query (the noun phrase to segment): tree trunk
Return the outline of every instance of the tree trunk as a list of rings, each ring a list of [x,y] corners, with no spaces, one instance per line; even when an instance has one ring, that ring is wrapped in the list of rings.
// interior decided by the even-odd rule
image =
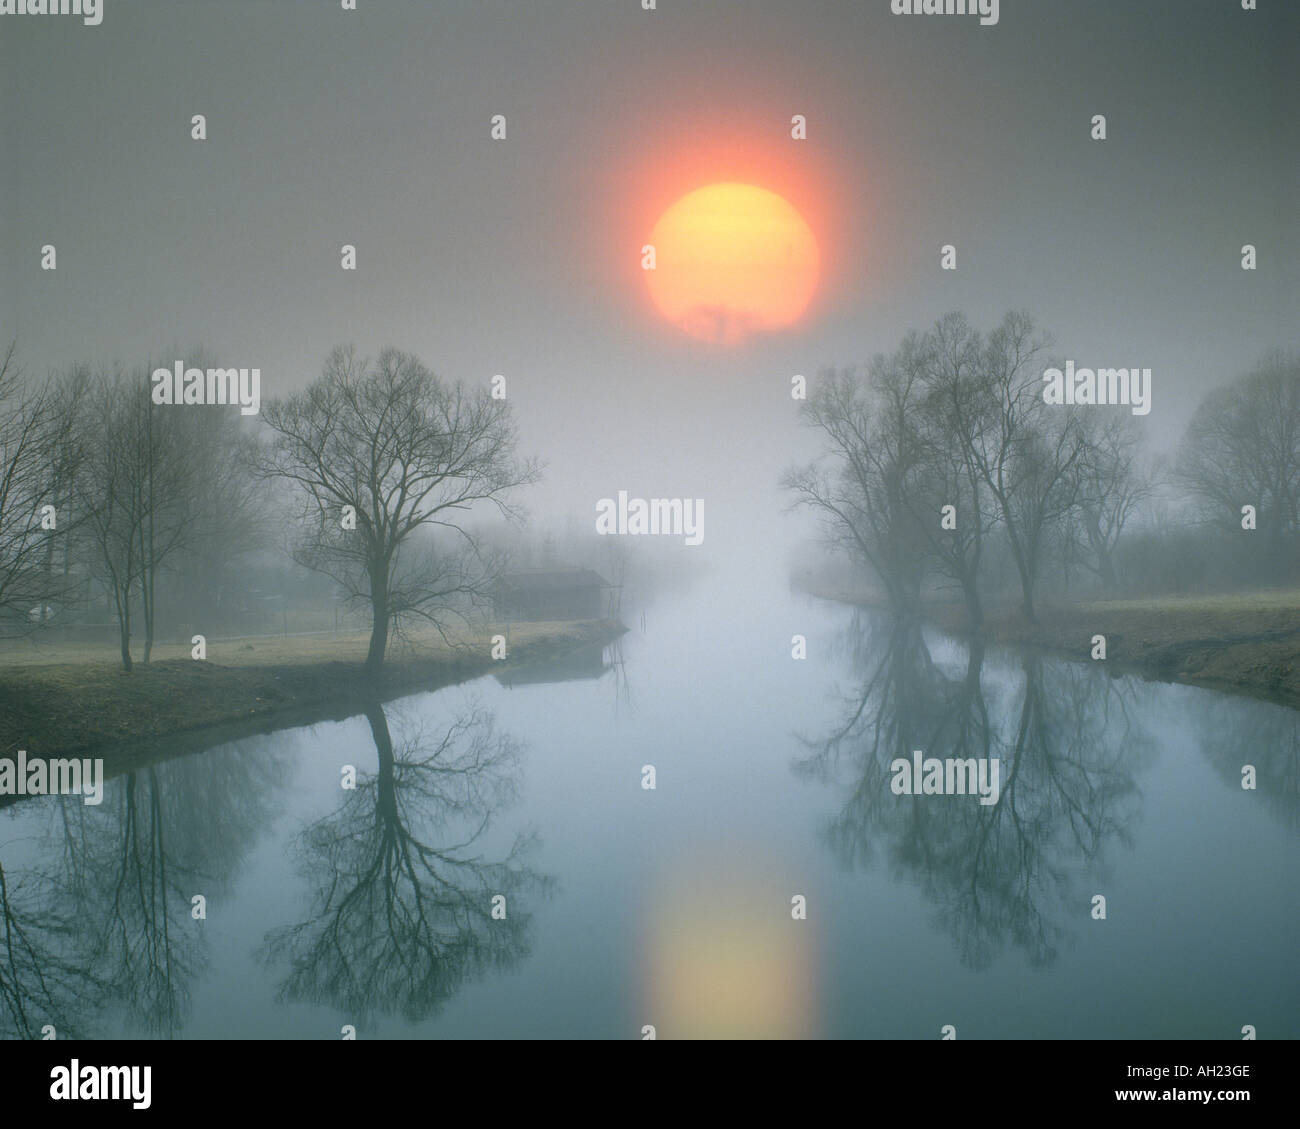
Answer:
[[[152,570],[147,568],[142,574],[142,603],[145,627],[145,642],[142,662],[147,665],[150,661],[154,637],[154,623],[153,586],[150,574]]]
[[[388,571],[386,563],[370,566],[370,591],[372,606],[372,630],[366,662],[367,672],[376,673],[381,669],[384,660],[389,627],[388,585]]]
[[[376,805],[383,827],[395,829],[400,826],[400,815],[397,803],[397,787],[395,781],[395,759],[392,739],[386,717],[380,704],[374,703],[366,706],[365,712],[376,747],[378,768],[376,780]]]
[[[1089,540],[1098,561],[1098,574],[1104,589],[1109,595],[1117,587],[1117,578],[1112,559],[1106,539],[1102,533],[1098,516],[1093,512],[1086,512],[1086,527]]]
[[[963,578],[962,586],[968,613],[969,626],[976,630],[982,628],[984,619],[977,581],[972,576],[968,575]]]
[[[143,662],[148,665],[151,655],[154,632],[154,583],[156,566],[154,528],[155,507],[154,484],[156,453],[153,431],[153,411],[151,405],[145,405],[147,452],[147,543],[142,554],[142,571],[141,575],[145,624],[145,642]]]
[[[1103,585],[1108,593],[1114,593],[1118,585],[1117,577],[1111,556],[1108,551],[1103,550],[1100,556],[1100,566]]]
[[[1026,584],[1023,592],[1022,607],[1022,611],[1030,623],[1037,623],[1033,600],[1032,584]]]
[[[122,589],[119,599],[118,613],[120,634],[120,651],[124,670],[131,671],[133,665],[130,650],[130,613],[129,609],[130,595],[129,581]]]
[[[1022,611],[1031,623],[1037,623],[1033,602],[1034,588],[1034,575],[1025,556],[1024,550],[1013,538],[1012,543],[1013,554],[1022,586]]]

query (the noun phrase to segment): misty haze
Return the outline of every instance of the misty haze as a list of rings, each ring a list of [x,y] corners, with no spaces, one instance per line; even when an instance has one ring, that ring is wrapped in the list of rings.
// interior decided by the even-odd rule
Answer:
[[[0,10],[0,256],[0,1038],[41,1039],[1207,1039],[1300,1038],[1300,353],[1294,57],[1300,10],[1175,0],[913,5],[881,0],[134,2],[105,0],[89,14]]]

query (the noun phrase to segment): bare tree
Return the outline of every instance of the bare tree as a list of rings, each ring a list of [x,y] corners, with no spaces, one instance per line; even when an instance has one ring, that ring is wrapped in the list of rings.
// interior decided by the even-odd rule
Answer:
[[[923,576],[928,540],[915,504],[916,477],[922,468],[924,447],[916,426],[922,396],[920,369],[910,351],[916,344],[910,340],[897,354],[874,358],[866,381],[853,369],[824,372],[802,410],[806,423],[822,432],[828,442],[824,455],[814,463],[787,471],[781,485],[795,494],[794,507],[810,507],[825,517],[828,540],[869,566],[895,610],[916,610]]]
[[[1154,476],[1151,466],[1142,458],[1142,429],[1132,414],[1119,411],[1095,412],[1079,422],[1082,432],[1082,447],[1076,468],[1078,491],[1074,522],[1083,551],[1078,558],[1088,570],[1095,574],[1107,592],[1113,593],[1118,584],[1115,562],[1115,553],[1121,534],[1138,509],[1154,490]]]
[[[149,662],[154,637],[156,580],[159,570],[183,546],[192,526],[193,501],[203,482],[190,447],[184,440],[179,408],[153,405],[147,373],[137,372],[129,376],[120,372],[99,378],[89,423],[94,433],[87,436],[87,459],[80,475],[78,497],[87,528],[91,565],[111,594],[119,628],[120,653],[124,669],[132,670],[131,640],[133,608],[138,597],[145,623],[144,661]]]
[[[184,569],[186,592],[192,602],[206,581],[209,587],[265,542],[273,508],[267,504],[261,484],[252,472],[258,445],[245,417],[230,405],[152,406],[149,476],[166,483],[166,503],[155,497],[150,507],[141,591],[146,633],[144,661],[148,663],[157,627],[157,588],[161,575]],[[210,359],[202,348],[189,351],[184,367],[206,368]]]
[[[980,379],[984,342],[962,314],[952,313],[941,318],[927,336],[920,355],[927,392],[921,423],[931,484],[925,504],[928,520],[925,526],[941,570],[961,588],[972,628],[983,624],[983,607],[979,588],[980,570],[986,538],[996,522],[996,510],[989,504],[988,491],[976,453],[978,436],[984,424],[983,384]],[[954,529],[944,529],[936,517],[942,505],[954,506]]]
[[[875,359],[866,382],[850,371],[826,374],[804,408],[806,419],[829,439],[823,461],[787,473],[782,484],[827,518],[832,539],[871,567],[895,608],[908,611],[916,604],[928,567],[935,566],[961,587],[972,625],[981,625],[980,567],[989,534],[1000,521],[1021,583],[1023,613],[1033,621],[1035,589],[1049,542],[1073,513],[1083,488],[1080,467],[1087,437],[1078,412],[1046,404],[1042,396],[1041,363],[1048,342],[1025,313],[1011,312],[987,336],[975,332],[960,314],[945,315],[928,334],[909,334],[893,354]],[[1091,498],[1098,523],[1098,550],[1110,550],[1132,506],[1133,483],[1102,487],[1093,481]],[[956,524],[945,525],[940,516],[949,505]],[[1104,467],[1097,453],[1096,472],[1116,471],[1117,462]],[[1112,453],[1120,462],[1129,449],[1122,443]]]
[[[482,502],[511,518],[518,513],[508,499],[512,489],[538,480],[541,467],[533,460],[515,459],[516,433],[508,406],[483,389],[475,391],[439,380],[415,357],[392,348],[384,349],[373,366],[347,346],[332,351],[321,376],[302,393],[264,405],[263,418],[275,435],[258,459],[259,473],[297,484],[310,534],[297,553],[300,562],[334,577],[349,594],[365,597],[372,611],[372,630],[366,665],[371,672],[381,669],[394,617],[419,617],[440,625],[456,602],[482,596],[497,567],[465,528],[461,515]],[[442,530],[454,535],[450,547],[420,545],[416,532]]]
[[[1012,311],[985,337],[979,372],[968,395],[961,398],[955,436],[968,447],[968,456],[995,501],[1021,583],[1023,612],[1032,622],[1035,618],[1034,594],[1049,534],[1075,504],[1079,487],[1075,468],[1084,444],[1077,413],[1043,402],[1040,363],[1050,340],[1037,332],[1029,314]]]
[[[90,548],[88,556],[90,567],[110,593],[118,622],[120,655],[124,670],[131,670],[133,663],[130,647],[133,592],[142,570],[139,558],[139,524],[141,519],[135,471],[133,432],[131,424],[138,405],[123,404],[117,396],[130,394],[120,371],[111,378],[101,375],[94,402],[94,415],[102,431],[102,439],[91,448],[78,483],[78,505],[88,515],[86,538]]]
[[[69,504],[72,483],[81,459],[79,444],[70,440],[85,398],[84,374],[72,374],[64,380],[53,378],[36,387],[14,362],[15,346],[11,344],[0,362],[0,612],[19,633],[43,624],[50,601],[62,601],[66,594],[66,569],[56,574],[54,559],[56,540],[66,543],[75,523]]]
[[[1259,527],[1277,555],[1300,534],[1300,355],[1274,352],[1231,385],[1211,391],[1199,405],[1187,429],[1175,467],[1177,477],[1204,508],[1211,520],[1239,522],[1243,504],[1255,505]]]
[[[145,631],[143,663],[150,662],[157,629],[156,600],[158,576],[164,565],[184,544],[193,527],[194,502],[201,491],[202,478],[196,456],[202,436],[215,434],[205,428],[185,427],[185,421],[195,425],[201,418],[195,411],[176,412],[176,405],[157,406],[132,388],[129,396],[137,410],[128,417],[135,425],[123,439],[135,447],[133,466],[136,474],[140,516],[137,531],[139,542],[141,608]],[[204,410],[205,423],[212,422],[213,414]],[[138,374],[136,378],[141,387],[148,387]]]

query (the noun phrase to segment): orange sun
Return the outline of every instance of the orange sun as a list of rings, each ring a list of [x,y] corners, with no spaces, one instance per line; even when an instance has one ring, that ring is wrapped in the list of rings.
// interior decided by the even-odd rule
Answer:
[[[664,317],[692,336],[724,344],[740,344],[751,334],[782,330],[797,321],[813,296],[819,272],[819,253],[813,233],[798,211],[782,195],[744,183],[719,183],[697,189],[680,198],[660,216],[649,241],[655,247],[655,268],[645,271],[651,296]]]

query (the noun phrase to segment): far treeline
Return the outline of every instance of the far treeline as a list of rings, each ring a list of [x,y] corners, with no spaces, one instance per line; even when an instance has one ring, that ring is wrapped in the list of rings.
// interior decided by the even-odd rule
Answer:
[[[283,590],[285,558],[325,579],[314,595],[323,607],[341,596],[368,614],[372,629],[367,668],[380,669],[393,631],[423,621],[442,629],[484,607],[506,558],[506,548],[467,523],[472,514],[518,515],[515,491],[540,477],[538,462],[516,457],[516,434],[510,408],[487,390],[439,379],[415,357],[389,347],[372,362],[341,346],[330,354],[320,375],[302,392],[262,404],[260,423],[229,406],[172,406],[153,403],[150,364],[133,371],[93,371],[86,365],[35,380],[19,369],[12,345],[0,365],[0,637],[38,632],[68,618],[71,611],[111,610],[124,670],[151,659],[160,624],[160,589],[173,602],[169,622],[203,633],[209,623],[230,622],[264,575],[274,571]],[[192,352],[184,366],[205,368],[205,357]]]
[[[1044,373],[1063,365],[1049,354],[1052,343],[1025,312],[1010,312],[992,331],[980,332],[960,313],[947,314],[926,332],[909,332],[896,350],[859,369],[834,369],[821,373],[803,406],[805,422],[824,439],[821,458],[786,472],[782,485],[794,494],[793,508],[811,508],[824,518],[828,541],[868,572],[886,602],[898,613],[916,613],[925,598],[960,593],[971,627],[983,625],[987,600],[1013,598],[1032,623],[1041,599],[1171,594],[1294,583],[1300,576],[1300,356],[1276,351],[1203,398],[1171,458],[1154,454],[1148,415],[1136,415],[1129,406],[1047,402]],[[1178,393],[1156,379],[1155,401]]]
[[[487,390],[439,379],[414,356],[389,348],[371,362],[340,346],[303,392],[265,402],[258,418],[229,407],[154,404],[150,363],[130,372],[79,366],[38,379],[23,372],[11,347],[0,363],[0,637],[37,633],[79,617],[113,626],[124,668],[150,660],[162,624],[186,634],[240,621],[255,602],[284,609],[286,591],[322,609],[342,600],[370,622],[369,668],[379,669],[394,634],[423,621],[439,629],[469,621],[486,606],[513,544],[483,516],[519,517],[519,489],[539,479],[538,461],[519,457],[511,409]],[[1277,352],[1203,399],[1173,459],[1153,456],[1144,417],[1120,408],[1047,403],[1042,393],[1050,343],[1021,312],[984,334],[953,313],[860,370],[829,370],[817,380],[803,411],[825,440],[824,457],[785,476],[796,503],[822,513],[830,539],[870,572],[890,604],[905,612],[946,588],[961,593],[973,625],[983,622],[985,601],[1015,593],[1030,620],[1044,595],[1162,593],[1295,582],[1300,566],[1300,362]],[[210,368],[201,352],[190,352],[184,367]]]

